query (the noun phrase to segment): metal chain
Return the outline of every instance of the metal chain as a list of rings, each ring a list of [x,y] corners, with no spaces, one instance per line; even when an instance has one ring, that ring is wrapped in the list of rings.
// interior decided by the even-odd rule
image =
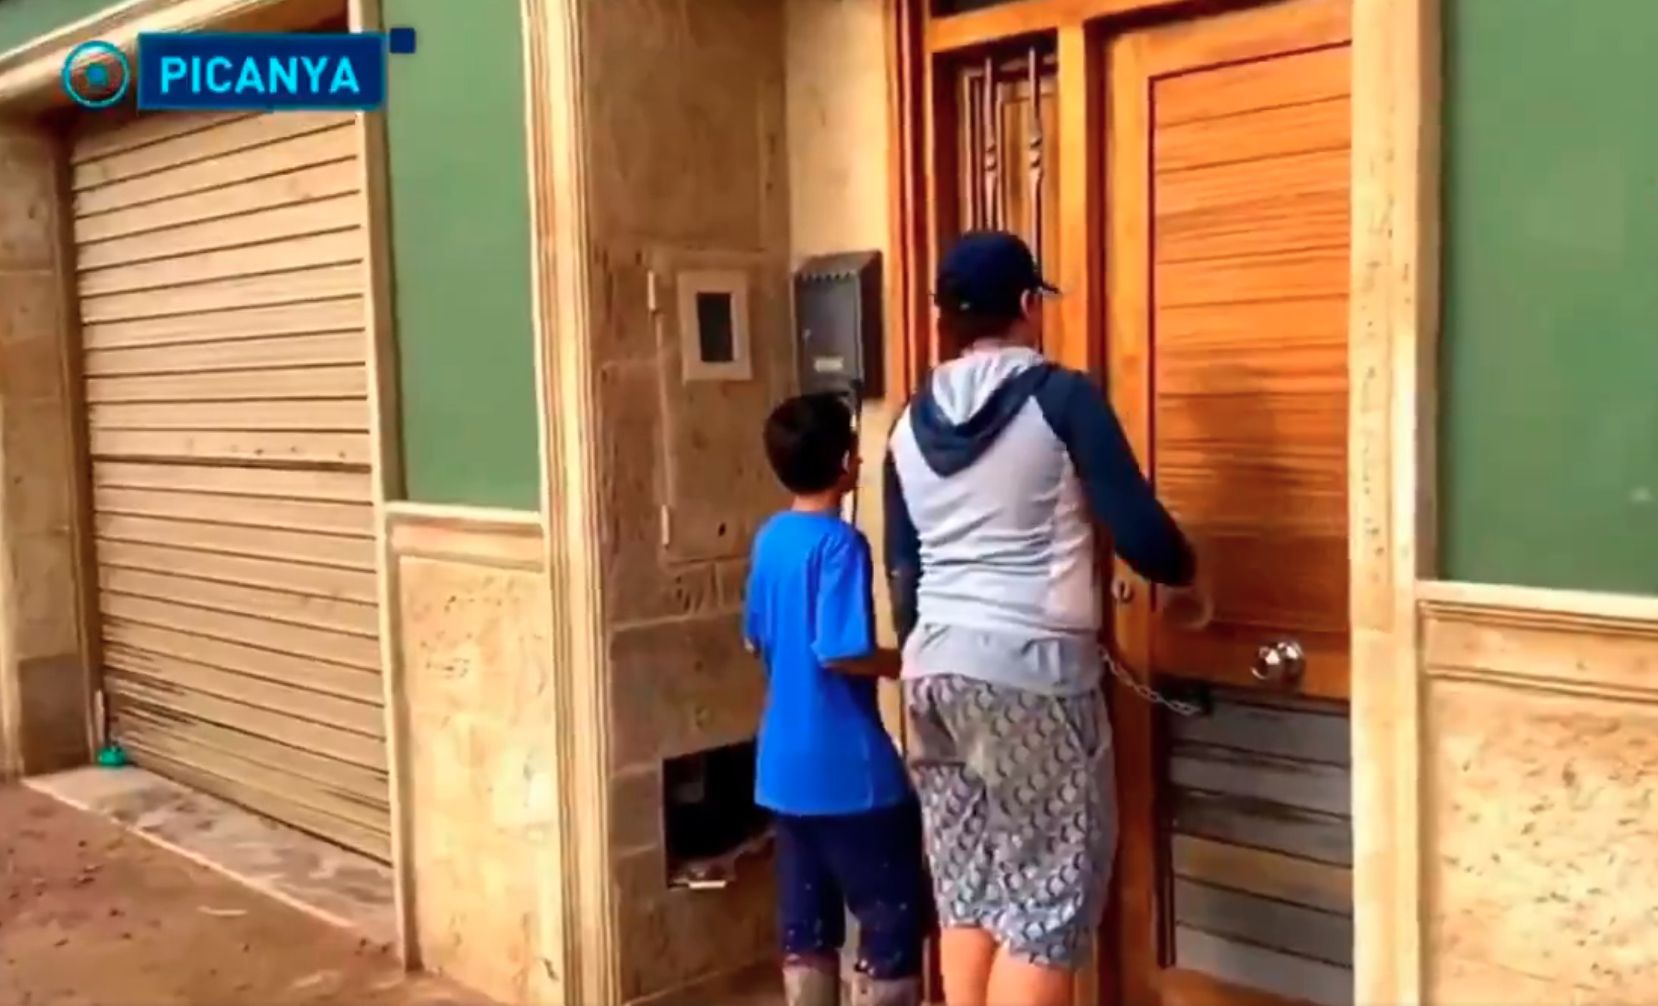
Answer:
[[[1181,717],[1194,717],[1200,715],[1203,711],[1201,706],[1168,698],[1153,688],[1135,678],[1119,664],[1108,649],[1102,647],[1101,652],[1102,660],[1113,676],[1128,689],[1143,700],[1155,706],[1160,706]]]

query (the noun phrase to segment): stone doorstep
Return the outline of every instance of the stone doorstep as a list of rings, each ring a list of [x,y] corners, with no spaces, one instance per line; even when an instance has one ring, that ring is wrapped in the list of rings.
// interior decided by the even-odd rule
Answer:
[[[121,768],[86,767],[22,780],[24,785],[76,809],[112,820],[134,834],[331,925],[349,930],[391,949],[398,939],[392,870],[387,866],[133,766]]]

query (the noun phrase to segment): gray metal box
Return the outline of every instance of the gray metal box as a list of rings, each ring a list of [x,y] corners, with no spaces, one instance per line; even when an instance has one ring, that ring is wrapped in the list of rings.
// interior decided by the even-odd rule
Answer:
[[[807,260],[795,274],[795,320],[799,351],[799,379],[802,392],[834,392],[853,395],[860,399],[879,398],[883,393],[884,332],[883,327],[881,253],[868,251],[821,256]]]

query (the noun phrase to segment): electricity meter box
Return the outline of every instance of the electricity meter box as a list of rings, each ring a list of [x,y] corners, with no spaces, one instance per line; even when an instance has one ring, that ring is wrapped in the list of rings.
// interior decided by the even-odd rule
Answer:
[[[883,337],[881,253],[870,251],[821,256],[807,260],[795,273],[795,311],[800,387],[803,393],[835,392],[861,400],[881,397],[883,390]]]

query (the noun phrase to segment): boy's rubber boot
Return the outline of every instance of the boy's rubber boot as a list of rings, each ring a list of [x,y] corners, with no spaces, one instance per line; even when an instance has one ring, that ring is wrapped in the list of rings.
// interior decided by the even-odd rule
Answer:
[[[840,975],[831,967],[826,967],[819,963],[799,963],[791,961],[783,965],[784,998],[786,1006],[840,1006]]]
[[[880,979],[859,973],[854,980],[851,1006],[922,1006],[920,977],[900,979]]]

